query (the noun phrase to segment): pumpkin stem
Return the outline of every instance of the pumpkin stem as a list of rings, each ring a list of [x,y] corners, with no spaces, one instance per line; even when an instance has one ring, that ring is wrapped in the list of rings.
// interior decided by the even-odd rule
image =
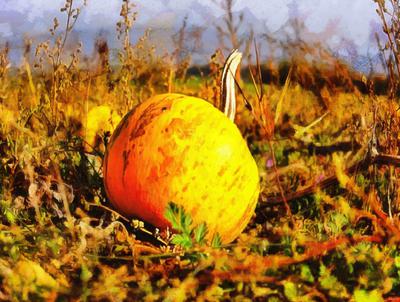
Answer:
[[[227,58],[223,69],[221,81],[220,107],[220,110],[233,122],[235,117],[236,109],[235,81],[235,74],[242,57],[242,54],[236,49],[234,49]]]

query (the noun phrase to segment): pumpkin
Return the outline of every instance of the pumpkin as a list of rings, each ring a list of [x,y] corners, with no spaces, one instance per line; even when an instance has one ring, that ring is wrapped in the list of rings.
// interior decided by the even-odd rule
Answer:
[[[235,239],[246,226],[254,212],[259,192],[259,178],[256,164],[239,130],[232,120],[235,112],[234,75],[241,56],[237,51],[232,53],[228,59],[224,70],[222,95],[225,100],[225,114],[203,99],[172,93],[155,96],[140,104],[125,116],[111,137],[105,156],[103,167],[105,189],[112,204],[123,214],[137,217],[162,229],[169,227],[169,223],[164,216],[167,205],[171,201],[183,207],[191,216],[195,225],[206,221],[209,231],[207,239],[211,239],[214,234],[218,233],[225,244]]]

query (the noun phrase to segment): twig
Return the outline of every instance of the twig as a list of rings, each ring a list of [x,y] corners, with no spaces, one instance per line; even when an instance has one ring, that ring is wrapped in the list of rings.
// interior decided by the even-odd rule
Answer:
[[[356,142],[346,141],[344,142],[339,142],[334,144],[328,145],[324,145],[320,146],[313,143],[305,144],[304,143],[298,148],[291,148],[284,150],[284,155],[286,155],[293,152],[303,150],[307,150],[309,154],[326,155],[336,152],[342,151],[340,152],[356,151],[360,149],[361,145]]]
[[[322,180],[311,185],[303,189],[298,191],[285,194],[278,196],[274,195],[270,195],[265,197],[267,201],[259,206],[260,209],[270,206],[280,204],[283,202],[290,202],[303,197],[314,194],[318,189],[323,189],[338,184],[338,180],[336,175],[331,175]],[[389,165],[393,166],[400,167],[400,156],[396,156],[385,154],[379,154],[372,159],[366,160],[362,160],[356,163],[347,169],[346,168],[346,173],[351,174],[359,170],[360,169],[364,169],[373,164],[382,165]]]
[[[321,257],[343,245],[356,245],[361,242],[380,243],[383,241],[383,237],[376,235],[370,236],[360,236],[354,237],[342,236],[323,242],[311,242],[307,244],[306,252],[303,254],[290,257],[291,256],[274,255],[263,257],[258,257],[256,256],[248,259],[245,262],[237,261],[236,266],[232,264],[231,274],[224,275],[220,273],[220,277],[225,277],[229,279],[231,277],[235,274],[244,273],[250,274],[253,271],[257,271],[261,270],[265,271],[269,269],[277,269],[291,265],[298,264],[313,259]]]
[[[108,207],[101,204],[92,203],[90,202],[86,202],[87,205],[94,207],[98,207],[112,213],[115,217],[120,218],[124,221],[130,224],[134,229],[151,236],[155,239],[160,243],[166,246],[169,244],[161,238],[153,235],[155,234],[144,227],[140,226],[140,224],[136,226],[135,224],[135,220],[130,220],[119,213]]]

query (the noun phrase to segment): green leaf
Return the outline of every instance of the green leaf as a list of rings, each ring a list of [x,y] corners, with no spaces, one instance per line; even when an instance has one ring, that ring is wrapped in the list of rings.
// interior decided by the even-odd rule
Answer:
[[[173,229],[174,229],[179,232],[189,235],[191,230],[192,218],[187,214],[182,206],[179,206],[172,202],[169,202],[164,215],[167,220],[171,223]]]
[[[217,248],[221,247],[222,243],[222,240],[220,235],[218,234],[220,233],[215,233],[213,236],[211,243],[211,245],[213,248]]]
[[[357,302],[383,302],[384,300],[381,293],[377,290],[376,289],[372,291],[368,291],[361,289],[356,289],[354,292],[354,301]]]
[[[181,221],[182,231],[185,233],[190,234],[191,230],[192,219],[189,215],[184,212],[183,208],[182,207],[181,216]]]
[[[396,268],[400,268],[400,256],[396,256],[394,259],[394,263]]]
[[[178,228],[179,227],[178,218],[179,209],[177,205],[175,203],[171,202],[169,202],[165,211],[165,215],[164,213],[165,218],[169,221],[174,229]]]
[[[202,245],[206,243],[206,238],[208,231],[207,226],[205,222],[200,223],[195,227],[191,225],[193,221],[190,215],[186,213],[183,207],[176,204],[172,202],[170,202],[167,207],[164,215],[166,219],[170,222],[172,227],[178,234],[175,235],[171,241],[174,244],[179,245],[187,249],[192,247],[195,245]],[[222,242],[220,235],[217,232],[213,237],[211,244],[212,247],[216,248],[221,246]]]
[[[320,269],[320,273],[319,282],[322,288],[328,291],[331,296],[338,298],[346,298],[348,297],[348,293],[346,287],[340,282],[339,281],[336,276],[332,275],[329,269],[328,270],[325,266],[321,264]]]
[[[297,287],[295,283],[288,281],[286,282],[284,282],[284,293],[286,297],[287,297],[289,301],[297,301],[299,296],[299,292]]]
[[[14,224],[16,222],[17,218],[13,211],[10,208],[6,203],[5,201],[1,201],[0,204],[0,208],[1,212],[0,214],[3,214],[4,216],[10,224]]]
[[[197,243],[201,245],[205,243],[205,236],[207,235],[208,231],[206,223],[202,222],[204,223],[199,224],[194,230],[194,238],[196,242]]]
[[[302,265],[301,268],[301,278],[305,281],[312,283],[315,281],[312,273],[309,266],[307,265]]]
[[[173,244],[182,246],[182,247],[187,249],[192,247],[193,246],[192,239],[186,234],[175,234],[171,241]]]
[[[82,264],[81,268],[80,279],[84,282],[86,282],[84,283],[88,282],[93,276],[92,272],[89,269],[85,264]]]

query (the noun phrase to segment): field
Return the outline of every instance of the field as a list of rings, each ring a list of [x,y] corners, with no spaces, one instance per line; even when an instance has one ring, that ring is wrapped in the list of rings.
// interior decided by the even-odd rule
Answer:
[[[199,72],[189,66],[190,56],[181,57],[183,44],[177,43],[177,49],[166,55],[158,55],[146,34],[135,43],[130,41],[129,32],[134,29],[135,15],[126,9],[117,28],[121,43],[116,62],[111,61],[106,41],[97,41],[96,52],[89,57],[82,55],[80,44],[70,50],[64,47],[79,13],[67,0],[67,25],[55,23],[50,40],[33,45],[27,40],[22,64],[11,67],[7,43],[0,42],[0,290],[0,301],[304,301],[354,301],[359,302],[400,301],[400,197],[398,192],[400,159],[398,155],[400,122],[396,65],[391,59],[398,49],[393,45],[381,51],[387,58],[388,78],[375,74],[363,75],[319,47],[325,63],[318,64],[302,59],[316,46],[302,47],[286,61],[271,66],[271,62],[259,62],[257,44],[252,66],[243,64],[239,81],[238,106],[235,120],[258,166],[261,188],[256,210],[244,232],[229,245],[218,241],[206,242],[201,229],[191,224],[189,215],[171,206],[168,215],[178,236],[164,230],[160,231],[145,222],[121,215],[110,204],[103,185],[102,161],[110,136],[121,118],[138,104],[159,93],[177,92],[202,98],[217,106],[219,101],[219,84],[224,57],[219,49]]]

